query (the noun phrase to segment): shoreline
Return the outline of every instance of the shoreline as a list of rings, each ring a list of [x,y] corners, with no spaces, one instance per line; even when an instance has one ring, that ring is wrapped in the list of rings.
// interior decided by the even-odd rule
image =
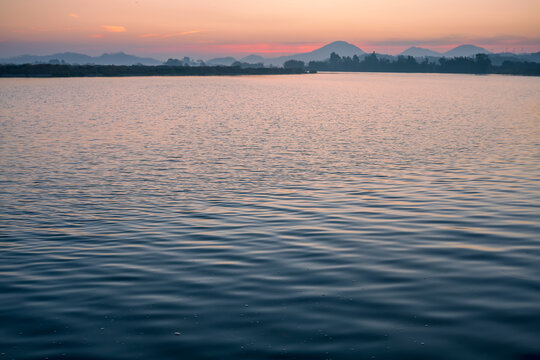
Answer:
[[[281,75],[304,74],[308,73],[306,70],[298,68],[289,69],[283,68],[249,68],[218,66],[187,67],[183,66],[145,66],[133,65],[129,66],[119,65],[93,65],[33,64],[11,65],[8,64],[4,65],[0,65],[0,78],[52,78],[75,77],[132,77],[155,76],[228,76],[251,75]]]
[[[484,75],[502,75],[536,77],[540,75],[540,73],[499,72],[495,71],[484,73],[465,72],[419,71],[386,71],[382,70],[360,71],[326,70],[314,70],[298,68],[245,68],[229,66],[204,66],[200,67],[168,66],[163,65],[155,66],[125,65],[79,65],[57,64],[24,64],[20,65],[0,64],[0,78],[54,78],[99,77],[151,77],[164,76],[168,77],[179,76],[234,76],[257,75],[292,75],[326,73],[384,73],[407,74],[431,74]]]

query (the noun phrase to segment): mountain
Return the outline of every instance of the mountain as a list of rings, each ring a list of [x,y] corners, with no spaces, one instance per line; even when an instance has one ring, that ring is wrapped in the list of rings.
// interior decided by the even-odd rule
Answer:
[[[143,58],[132,55],[126,54],[122,52],[116,53],[106,53],[94,59],[96,64],[105,65],[133,65],[137,64],[148,65],[161,65],[163,62],[150,58]]]
[[[355,45],[348,43],[344,41],[335,41],[311,52],[302,54],[292,55],[298,57],[306,57],[312,60],[323,60],[329,58],[333,52],[343,57],[344,56],[365,55],[366,53]]]
[[[436,61],[438,57],[444,56],[448,58],[458,57],[462,56],[467,57],[472,57],[479,53],[488,54],[493,65],[500,66],[504,61],[523,62],[527,61],[530,62],[540,62],[540,52],[534,53],[528,53],[516,54],[508,52],[492,53],[484,48],[472,45],[461,45],[443,54],[427,49],[414,46],[404,51],[399,55],[418,57],[425,57],[430,58],[430,61]]]
[[[265,58],[261,56],[252,54],[252,55],[247,56],[240,59],[239,61],[245,63],[249,63],[254,64],[259,63],[263,63],[265,62]]]
[[[161,65],[162,62],[152,58],[139,57],[121,52],[115,53],[107,53],[94,57],[83,54],[71,52],[65,52],[45,56],[23,55],[4,59],[0,59],[0,64],[64,63],[73,64],[126,65]],[[258,64],[262,63],[266,66],[282,66],[287,60],[300,60],[307,64],[311,61],[323,61],[329,59],[332,51],[343,57],[357,55],[362,59],[366,54],[363,50],[352,44],[342,41],[335,41],[310,52],[272,58],[267,58],[257,55],[251,55],[241,58],[239,62],[245,64]],[[540,52],[516,54],[510,53],[502,53],[494,54],[481,47],[470,45],[461,45],[443,54],[424,48],[414,46],[404,51],[399,55],[418,57],[425,57],[432,61],[437,61],[438,57],[444,56],[450,58],[462,56],[471,57],[479,53],[489,54],[494,65],[499,65],[506,61],[519,61],[540,62]],[[221,57],[205,61],[208,66],[216,65],[229,66],[238,61],[232,57]],[[198,66],[204,63],[200,61],[193,61],[186,57],[182,60],[175,60],[183,65]],[[377,54],[377,58],[392,60],[396,58],[390,55]]]
[[[320,48],[307,53],[302,53],[288,56],[284,56],[276,58],[266,59],[265,64],[281,66],[285,62],[289,60],[295,60],[304,61],[306,64],[310,61],[322,61],[330,58],[331,53],[335,52],[337,54],[341,56],[349,56],[351,57],[355,55],[361,56],[366,54],[363,50],[352,44],[342,41],[335,41]]]
[[[402,52],[400,55],[418,57],[439,57],[443,56],[440,53],[433,51],[429,49],[418,47],[413,46]]]
[[[489,54],[489,57],[493,65],[497,66],[502,65],[504,61],[521,62],[531,62],[540,63],[540,52],[534,53],[526,53],[516,54],[508,52]]]
[[[492,54],[489,51],[481,47],[465,44],[467,45],[461,45],[455,48],[444,53],[444,56],[449,58],[458,57],[471,57],[475,55],[480,53],[483,54]]]
[[[219,66],[217,65],[225,66],[229,66],[236,62],[236,59],[232,57],[224,57],[220,58],[216,58],[206,61],[206,64],[212,66]]]
[[[88,64],[111,65],[133,65],[137,64],[150,65],[160,65],[161,62],[152,58],[143,58],[132,55],[126,54],[122,52],[109,54],[105,53],[98,57],[94,57],[83,54],[68,52],[41,56],[31,55],[23,55],[15,57],[3,59],[0,59],[0,63],[22,64],[33,63],[64,62],[70,64]]]
[[[48,63],[46,62],[57,60],[61,62],[83,64],[90,63],[94,62],[94,58],[87,55],[70,52],[66,52],[64,53],[60,53],[49,55],[41,56],[27,55],[23,55],[4,59],[0,59],[0,63],[24,64],[29,63]]]
[[[517,55],[522,58],[526,61],[535,62],[540,62],[540,50],[539,52],[526,54],[523,54]]]

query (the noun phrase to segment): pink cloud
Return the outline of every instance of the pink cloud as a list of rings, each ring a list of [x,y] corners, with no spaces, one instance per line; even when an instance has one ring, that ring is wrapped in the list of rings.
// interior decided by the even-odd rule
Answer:
[[[102,27],[106,30],[104,31],[116,33],[122,32],[126,32],[126,28],[123,26],[119,26],[105,25]]]
[[[70,13],[69,16],[73,18],[79,18],[79,15],[74,13]]]

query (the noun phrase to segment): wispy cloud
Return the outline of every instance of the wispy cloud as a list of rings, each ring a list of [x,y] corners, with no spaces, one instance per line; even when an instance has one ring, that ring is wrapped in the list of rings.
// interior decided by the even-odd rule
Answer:
[[[79,15],[74,13],[70,13],[69,16],[73,18],[79,18]]]
[[[91,38],[95,39],[99,38],[103,38],[105,36],[101,34],[94,34],[90,36]]]
[[[122,32],[126,32],[126,28],[124,26],[120,26],[104,25],[103,28],[105,31],[110,32],[117,33]]]
[[[191,30],[189,31],[181,32],[177,33],[161,34],[156,33],[139,35],[138,37],[143,38],[167,38],[179,36],[183,36],[202,32],[202,30]]]

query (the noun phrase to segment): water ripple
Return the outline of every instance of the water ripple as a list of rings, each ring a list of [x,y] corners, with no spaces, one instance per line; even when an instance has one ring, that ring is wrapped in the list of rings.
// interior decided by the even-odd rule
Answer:
[[[88,79],[0,79],[0,351],[4,359],[154,359],[368,359],[372,358],[449,359],[517,359],[540,356],[537,338],[540,319],[539,261],[540,147],[540,87],[536,79],[522,77],[400,74],[319,74],[315,76]]]

